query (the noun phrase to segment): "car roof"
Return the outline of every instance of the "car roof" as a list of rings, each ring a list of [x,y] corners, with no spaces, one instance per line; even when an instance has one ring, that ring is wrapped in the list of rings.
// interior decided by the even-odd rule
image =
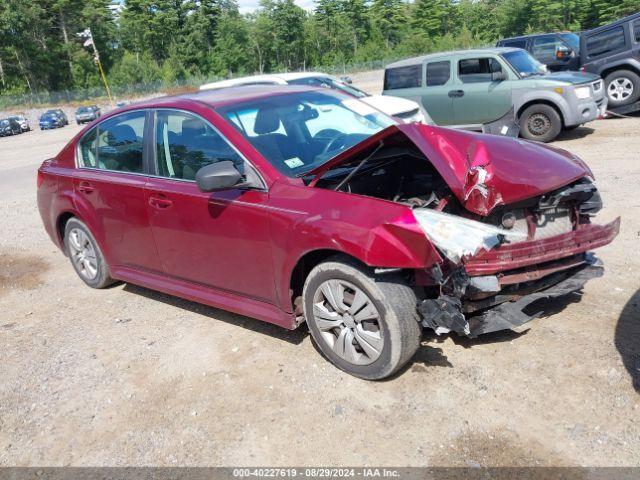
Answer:
[[[577,33],[569,31],[559,31],[557,32],[551,32],[532,34],[516,36],[512,37],[508,37],[498,40],[498,42],[526,39],[535,38],[543,36],[554,35],[570,34],[572,33],[578,35]]]
[[[422,64],[426,61],[444,58],[452,56],[472,54],[484,55],[491,54],[498,54],[521,50],[513,47],[494,47],[492,48],[479,49],[459,50],[435,53],[404,59],[390,64],[385,67],[385,69]]]
[[[320,91],[333,94],[333,92],[323,88],[309,86],[287,85],[243,85],[220,89],[205,90],[173,96],[159,97],[128,105],[118,111],[157,106],[170,106],[179,104],[182,101],[193,101],[206,104],[214,108],[226,105],[241,103],[246,101],[272,97],[275,95],[281,95],[311,91]]]
[[[640,19],[640,12],[638,12],[633,14],[615,21],[592,29],[584,32],[584,34],[589,35],[603,31],[615,26],[617,26],[636,19]]]

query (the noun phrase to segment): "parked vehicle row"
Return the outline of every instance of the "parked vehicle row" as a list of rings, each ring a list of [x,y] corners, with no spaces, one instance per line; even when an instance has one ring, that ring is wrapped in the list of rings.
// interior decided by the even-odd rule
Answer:
[[[79,277],[91,288],[104,288],[118,279],[293,329],[306,322],[318,348],[333,365],[363,379],[387,378],[407,363],[418,348],[423,328],[471,337],[499,330],[519,327],[537,316],[538,309],[526,310],[535,300],[559,297],[580,290],[588,280],[602,275],[602,264],[588,251],[610,243],[618,233],[619,219],[601,226],[593,221],[602,204],[590,169],[575,155],[543,144],[398,120],[338,89],[290,85],[249,85],[156,99],[114,110],[80,133],[52,159],[45,160],[38,171],[37,194],[39,211],[50,238],[66,254]],[[439,66],[443,77],[455,71]],[[473,72],[481,78],[498,72]]]
[[[514,47],[525,49],[552,71],[579,70],[600,75],[604,81],[610,107],[614,108],[632,105],[640,99],[640,12],[606,25],[584,32],[579,35],[572,33],[549,33],[508,38],[498,41],[497,46]]]

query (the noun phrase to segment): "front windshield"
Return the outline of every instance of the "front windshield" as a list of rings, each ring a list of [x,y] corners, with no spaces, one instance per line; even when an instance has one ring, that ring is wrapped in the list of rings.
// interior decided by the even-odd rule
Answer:
[[[379,111],[356,99],[340,94],[333,94],[311,91],[261,99],[219,108],[218,112],[224,117],[276,168],[287,176],[294,177],[314,169],[342,151],[362,141],[396,122]]]
[[[580,38],[577,34],[573,33],[564,33],[559,35],[575,52],[579,51],[580,43]]]
[[[503,53],[503,57],[521,77],[528,77],[534,75],[543,75],[547,72],[545,66],[539,62],[527,52],[523,50],[517,50]]]
[[[92,107],[81,107],[76,111],[79,113],[90,113],[92,111]]]
[[[352,86],[331,77],[306,77],[288,81],[289,84],[298,85],[304,85],[335,89],[356,97],[360,98],[368,96],[368,94]]]

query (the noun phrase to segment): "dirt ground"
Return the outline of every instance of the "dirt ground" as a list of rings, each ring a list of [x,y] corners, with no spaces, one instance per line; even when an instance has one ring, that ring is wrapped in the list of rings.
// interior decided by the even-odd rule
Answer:
[[[42,160],[57,153],[79,128],[75,126],[0,139],[0,465],[95,466],[154,465],[271,465],[482,466],[510,465],[640,466],[640,141],[640,118],[597,121],[565,135],[554,144],[582,156],[592,168],[606,205],[598,221],[606,222],[622,215],[622,232],[613,244],[598,251],[607,268],[605,277],[589,282],[580,301],[555,302],[555,315],[533,321],[523,333],[497,333],[474,340],[428,336],[408,367],[387,382],[360,381],[337,370],[320,357],[305,330],[290,332],[246,318],[125,284],[99,291],[86,287],[44,232],[35,202],[36,169]]]

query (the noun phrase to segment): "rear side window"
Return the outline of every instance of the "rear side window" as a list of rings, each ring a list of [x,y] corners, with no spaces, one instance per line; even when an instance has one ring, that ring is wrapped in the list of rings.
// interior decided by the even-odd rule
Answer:
[[[527,42],[524,38],[519,40],[505,40],[500,42],[500,46],[507,47],[526,49]]]
[[[139,173],[143,173],[143,136],[146,114],[145,112],[132,112],[113,117],[98,125],[84,136],[79,143],[79,162],[81,166],[89,168],[97,168],[106,170]]]
[[[463,59],[458,62],[458,76],[463,83],[473,83],[492,82],[492,72],[500,72],[502,68],[499,62],[493,58],[476,58],[472,59]]]
[[[219,161],[229,160],[234,162],[235,166],[240,172],[244,174],[244,162],[240,156],[221,135],[214,128],[201,118],[184,112],[169,110],[161,110],[156,113],[156,148],[157,170],[159,175],[164,177],[188,180],[194,180],[196,173],[200,168]]]
[[[410,66],[385,69],[384,89],[389,90],[420,87],[422,83],[421,65],[414,65]]]
[[[590,58],[603,56],[623,50],[625,47],[625,39],[623,26],[619,26],[605,31],[589,37],[586,42],[587,53]]]
[[[634,37],[636,42],[640,43],[640,20],[636,20],[634,23],[633,27]]]
[[[439,62],[434,62],[427,64],[426,79],[426,86],[438,86],[446,84],[450,78],[450,73],[451,67],[449,61],[443,61]]]

